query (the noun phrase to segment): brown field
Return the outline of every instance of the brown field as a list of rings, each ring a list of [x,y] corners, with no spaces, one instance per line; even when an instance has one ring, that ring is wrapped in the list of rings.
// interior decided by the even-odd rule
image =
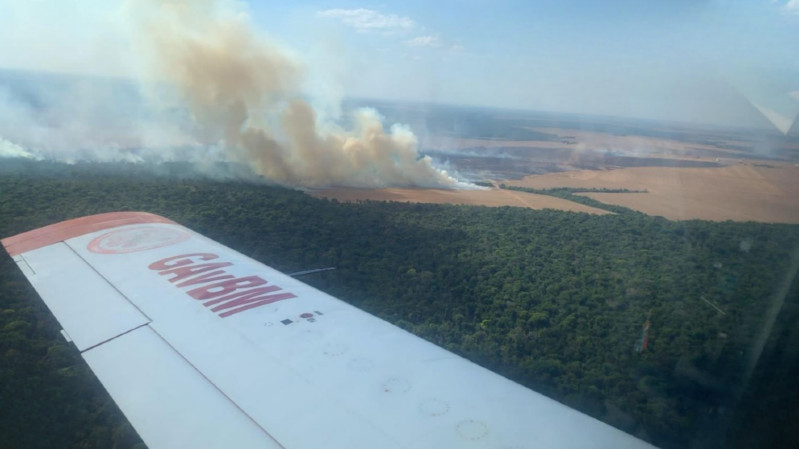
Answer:
[[[371,189],[339,188],[310,191],[308,193],[316,197],[334,198],[343,201],[371,200],[428,203],[437,203],[492,206],[509,206],[524,207],[534,209],[551,209],[598,214],[606,214],[610,212],[546,195],[541,195],[497,189],[481,190],[452,190],[397,188]]]
[[[574,137],[574,141],[580,149],[595,148],[606,148],[631,154],[644,153],[650,155],[657,155],[664,157],[671,155],[679,155],[698,150],[707,150],[728,153],[733,157],[740,151],[722,148],[718,146],[689,141],[682,141],[656,137],[633,135],[615,135],[602,132],[597,132],[582,130],[565,130],[558,128],[532,128],[533,130],[545,133],[562,135],[567,134]],[[717,144],[741,145],[741,142],[734,140],[726,140],[716,139]]]
[[[449,150],[460,150],[476,148],[498,149],[509,148],[535,148],[561,149],[573,151],[608,149],[630,155],[645,155],[666,158],[686,158],[705,160],[714,160],[717,156],[698,156],[702,151],[725,154],[726,158],[734,159],[740,157],[745,152],[724,147],[725,145],[750,147],[752,143],[733,139],[713,138],[715,145],[699,142],[674,140],[665,138],[633,135],[616,135],[603,132],[545,127],[530,127],[529,130],[560,136],[563,140],[521,140],[517,141],[497,139],[463,138],[456,138],[448,136],[431,136],[427,145],[433,148]],[[784,142],[780,144],[783,149],[799,150],[799,145],[795,142]]]
[[[717,168],[680,168],[640,167],[601,171],[593,170],[583,170],[530,176],[518,181],[508,181],[507,184],[541,189],[557,187],[613,188],[624,188],[632,190],[646,190],[646,193],[587,193],[583,194],[603,202],[627,207],[649,214],[678,220],[693,219],[799,223],[799,168],[792,164],[771,162],[768,166],[757,166],[753,163],[743,163]]]

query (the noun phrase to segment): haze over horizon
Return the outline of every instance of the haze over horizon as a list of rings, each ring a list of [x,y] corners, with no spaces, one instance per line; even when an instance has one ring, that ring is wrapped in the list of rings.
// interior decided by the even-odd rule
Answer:
[[[49,91],[34,86],[31,97],[23,101],[14,83],[0,83],[0,155],[31,155],[59,160],[229,161],[246,163],[254,172],[279,183],[312,187],[339,185],[362,187],[399,186],[461,188],[470,186],[420,152],[419,135],[427,130],[386,121],[379,112],[369,108],[344,111],[342,99],[356,97],[395,101],[451,104],[753,128],[790,133],[799,112],[799,40],[799,1],[654,2],[646,7],[629,0],[617,0],[599,5],[586,1],[487,4],[479,0],[437,2],[432,6],[418,0],[373,5],[349,2],[246,2],[231,0],[123,0],[69,4],[46,0],[23,3],[0,0],[5,15],[0,18],[0,45],[13,51],[0,53],[0,70],[14,70],[23,84],[45,73],[74,74],[75,86]],[[133,83],[129,92],[101,77],[113,77]]]
[[[529,2],[509,1],[488,4],[480,0],[427,2],[415,0],[375,4],[349,1],[255,2],[222,2],[250,20],[258,35],[273,40],[306,69],[303,90],[310,97],[319,97],[335,111],[337,98],[347,96],[589,114],[751,127],[790,126],[799,111],[799,60],[799,3],[795,1],[658,1],[645,4],[628,0],[597,3],[586,0]],[[136,55],[128,1],[89,1],[78,4],[43,0],[24,2],[0,0],[0,6],[7,13],[0,17],[0,42],[8,51],[0,53],[0,68],[118,76],[141,78],[141,58]]]

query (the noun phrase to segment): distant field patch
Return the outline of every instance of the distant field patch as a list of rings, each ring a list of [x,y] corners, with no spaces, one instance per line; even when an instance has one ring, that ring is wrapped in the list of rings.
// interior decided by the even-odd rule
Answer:
[[[584,212],[601,215],[609,213],[603,210],[555,197],[514,191],[494,189],[482,190],[453,190],[394,188],[372,189],[333,188],[307,192],[316,197],[334,198],[343,201],[351,202],[361,200],[454,204],[493,206],[512,206],[536,209],[553,209],[578,212]]]
[[[602,202],[626,207],[649,214],[677,220],[698,219],[721,221],[726,220],[789,223],[799,223],[799,167],[787,163],[761,164],[740,163],[734,165],[718,168],[639,167],[600,171],[594,170],[582,170],[529,176],[519,181],[506,181],[508,185],[539,189],[568,188],[645,190],[647,193],[578,193]]]

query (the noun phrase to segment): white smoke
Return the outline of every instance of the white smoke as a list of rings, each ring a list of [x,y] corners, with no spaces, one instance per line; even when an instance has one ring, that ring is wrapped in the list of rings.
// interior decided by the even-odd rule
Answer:
[[[203,162],[220,161],[242,163],[273,182],[306,187],[339,186],[375,187],[404,186],[455,188],[471,187],[434,166],[432,159],[420,155],[416,135],[403,125],[384,126],[382,117],[373,109],[358,109],[343,117],[327,115],[319,111],[340,111],[336,90],[330,98],[307,99],[306,73],[301,58],[265,38],[252,26],[245,7],[233,0],[125,0],[124,6],[99,28],[115,35],[108,45],[119,43],[120,78],[50,75],[27,76],[33,72],[1,73],[0,77],[0,157],[21,156],[74,162],[82,160],[97,161],[157,162],[176,161]],[[57,54],[58,42],[53,42],[48,54]]]
[[[175,160],[183,157],[178,147],[195,144],[197,140],[183,129],[176,118],[145,107],[137,97],[135,86],[130,82],[87,76],[75,76],[5,71],[0,80],[0,138],[37,158],[69,162],[84,160],[101,162],[122,161],[134,162]],[[10,157],[11,152],[5,150],[4,157]]]
[[[12,142],[0,137],[0,158],[6,157],[7,158],[41,159],[41,157],[38,157],[24,148]]]
[[[430,157],[419,157],[417,137],[406,127],[395,125],[386,130],[378,113],[370,109],[360,109],[351,114],[350,123],[346,128],[318,114],[308,101],[300,96],[304,71],[295,57],[256,34],[247,15],[228,2],[212,0],[135,0],[130,3],[129,10],[137,19],[134,29],[139,54],[145,55],[148,75],[171,84],[191,110],[192,116],[206,138],[219,141],[234,160],[247,163],[258,173],[274,181],[295,185],[314,187],[335,185],[367,187],[382,186],[412,186],[453,188],[467,186],[432,165]]]

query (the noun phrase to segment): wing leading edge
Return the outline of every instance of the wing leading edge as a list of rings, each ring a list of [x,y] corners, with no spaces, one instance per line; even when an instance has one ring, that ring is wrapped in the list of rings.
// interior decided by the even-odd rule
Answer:
[[[83,217],[14,236],[1,242],[149,447],[165,447],[400,448],[644,448],[653,446],[519,385],[171,221],[152,214],[129,212]]]

